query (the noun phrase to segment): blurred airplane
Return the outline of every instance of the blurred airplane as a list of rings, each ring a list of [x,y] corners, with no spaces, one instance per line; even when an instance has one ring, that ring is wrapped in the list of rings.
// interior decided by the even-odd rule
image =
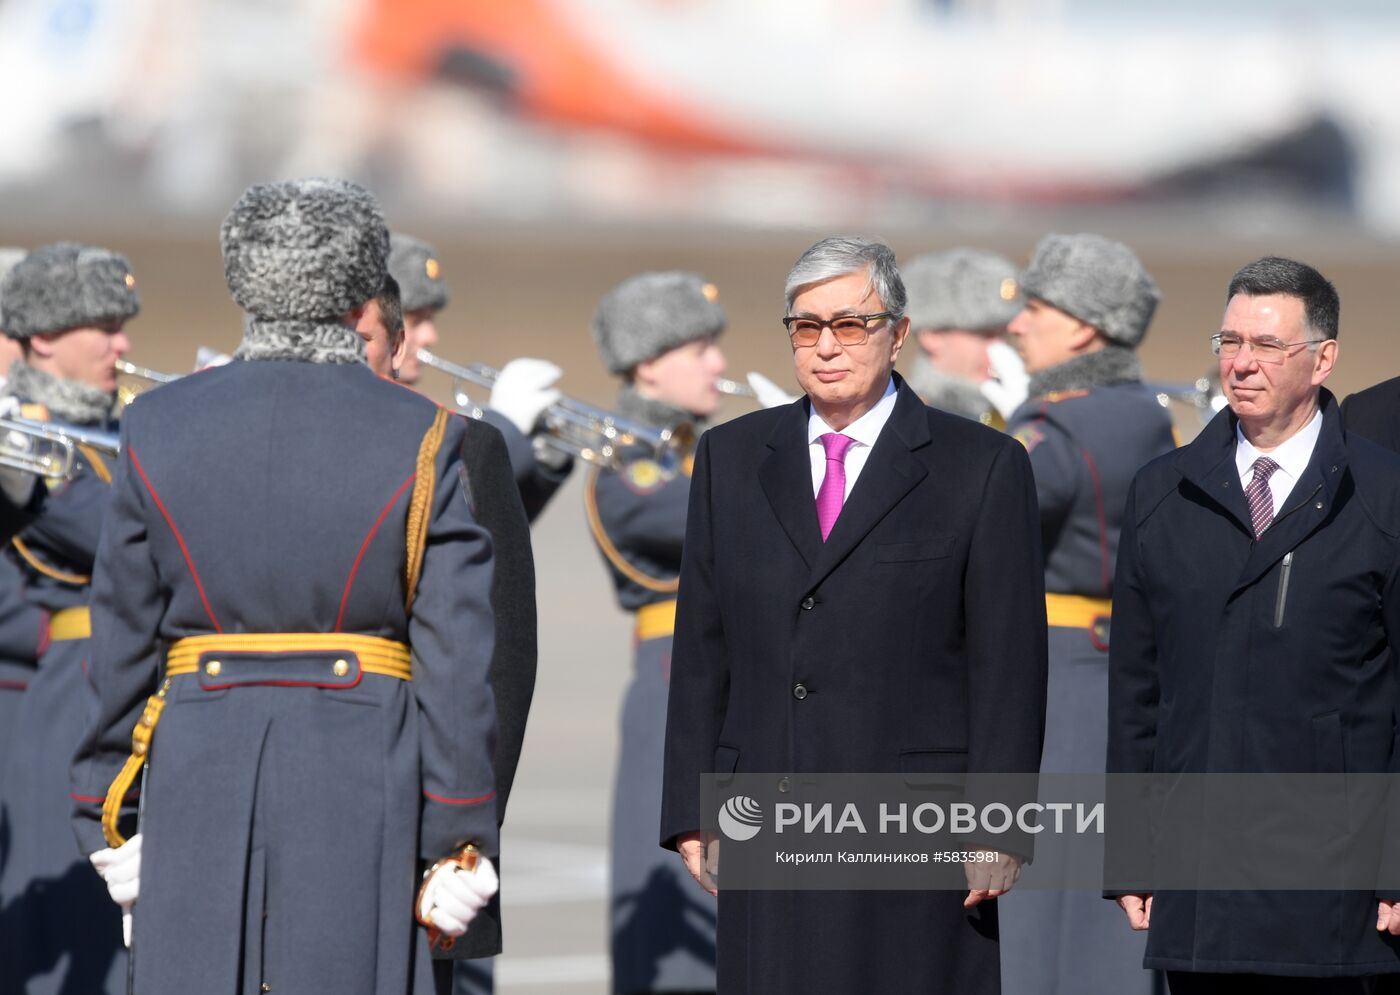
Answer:
[[[219,187],[211,202],[224,203],[237,175],[321,165],[366,172],[376,151],[351,106],[361,89],[455,82],[489,98],[501,111],[564,133],[611,132],[662,154],[837,165],[914,194],[1004,201],[1276,198],[1337,206],[1384,230],[1400,233],[1400,109],[1388,83],[1400,53],[1395,17],[1345,17],[1346,0],[1300,22],[1259,10],[1235,16],[1209,4],[1204,13],[1172,15],[1172,3],[1126,5],[1114,16],[1066,17],[1067,0],[966,2],[985,16],[942,16],[915,0],[508,0],[295,0],[252,4],[235,0],[0,0],[0,93],[6,94],[6,141],[0,144],[0,184],[34,180],[85,152],[73,135],[93,130],[133,150],[134,168],[155,171],[157,194]],[[342,159],[321,154],[340,139]]]
[[[1294,186],[1297,193],[1349,205],[1355,193],[1386,195],[1386,215],[1400,223],[1400,171],[1390,167],[1400,148],[1400,112],[1386,81],[1400,54],[1396,31],[1340,28],[1328,33],[1317,21],[1233,23],[1217,13],[1210,20],[1004,21],[935,18],[916,4],[818,4],[641,3],[612,0],[370,0],[355,38],[355,53],[370,70],[393,78],[451,78],[499,95],[520,113],[559,125],[622,132],[652,145],[698,152],[779,155],[879,164],[930,193],[1000,198],[1115,200],[1208,185],[1213,176]]]

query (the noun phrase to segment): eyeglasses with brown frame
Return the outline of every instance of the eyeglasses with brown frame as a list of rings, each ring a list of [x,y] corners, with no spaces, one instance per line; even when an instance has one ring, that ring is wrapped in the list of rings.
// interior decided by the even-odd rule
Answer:
[[[869,324],[875,321],[892,318],[894,313],[886,311],[867,315],[841,315],[825,320],[804,316],[785,316],[782,320],[794,347],[811,347],[819,341],[823,328],[830,327],[837,342],[844,346],[856,346],[864,344],[869,338]]]
[[[1239,354],[1244,345],[1248,344],[1257,362],[1274,365],[1282,364],[1288,357],[1292,350],[1327,341],[1326,339],[1312,339],[1289,343],[1267,337],[1259,339],[1248,339],[1233,333],[1217,333],[1211,336],[1211,346],[1214,354],[1226,359],[1232,359]]]

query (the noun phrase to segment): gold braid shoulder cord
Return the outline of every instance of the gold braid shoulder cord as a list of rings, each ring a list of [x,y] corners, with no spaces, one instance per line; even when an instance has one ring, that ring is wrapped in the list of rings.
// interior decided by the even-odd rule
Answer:
[[[607,560],[622,575],[644,589],[659,593],[677,593],[679,586],[679,577],[667,580],[651,576],[640,570],[624,558],[605,531],[598,508],[596,489],[601,469],[595,468],[587,483],[585,493],[585,508],[587,521],[596,543]]]

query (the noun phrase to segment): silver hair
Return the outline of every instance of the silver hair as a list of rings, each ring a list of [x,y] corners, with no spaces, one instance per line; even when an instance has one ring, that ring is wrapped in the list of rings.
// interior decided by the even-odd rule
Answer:
[[[869,277],[869,287],[877,292],[885,310],[891,313],[895,323],[904,317],[907,303],[907,293],[897,267],[894,251],[882,241],[854,236],[833,236],[819,241],[803,252],[788,275],[785,286],[785,313],[790,313],[795,298],[811,285],[852,273],[866,272]]]

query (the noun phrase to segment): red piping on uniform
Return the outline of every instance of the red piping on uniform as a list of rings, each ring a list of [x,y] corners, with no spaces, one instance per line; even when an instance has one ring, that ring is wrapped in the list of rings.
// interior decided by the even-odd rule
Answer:
[[[14,680],[0,680],[0,690],[6,690],[23,691],[28,688],[28,683]]]
[[[175,537],[192,576],[201,601],[215,631],[219,633],[223,631],[213,612],[201,580],[185,541],[162,500],[148,478],[134,450],[129,448],[131,461]]]
[[[334,632],[341,632],[344,614],[355,578],[364,556],[378,529],[393,506],[407,488],[416,479],[416,471],[398,488],[372,525],[358,552],[347,580],[340,605]]]
[[[484,795],[475,798],[461,799],[451,798],[435,794],[424,789],[423,795],[429,799],[440,803],[454,805],[469,805],[481,803],[492,799],[497,795],[494,790]]]
[[[306,681],[272,680],[253,680],[229,682],[218,684],[201,684],[201,689],[207,691],[225,690],[236,687],[255,686],[298,687],[311,687],[331,690],[348,689],[356,687],[360,684],[363,678],[363,670],[356,677],[354,681],[349,683],[337,683]]]
[[[40,615],[39,634],[35,654],[36,658],[43,656],[51,644],[50,621],[51,616],[48,610],[41,609]]]
[[[104,796],[87,796],[70,793],[70,799],[79,803],[104,804],[106,800]],[[123,798],[124,801],[136,798],[139,794],[139,789],[133,788]]]
[[[1109,559],[1109,546],[1102,488],[1095,462],[1088,451],[1082,451],[1081,455],[1085,461],[1090,473],[1094,491],[1096,516],[1099,528],[1099,536],[1101,551],[1101,584],[1104,592],[1111,590],[1111,581]]]

